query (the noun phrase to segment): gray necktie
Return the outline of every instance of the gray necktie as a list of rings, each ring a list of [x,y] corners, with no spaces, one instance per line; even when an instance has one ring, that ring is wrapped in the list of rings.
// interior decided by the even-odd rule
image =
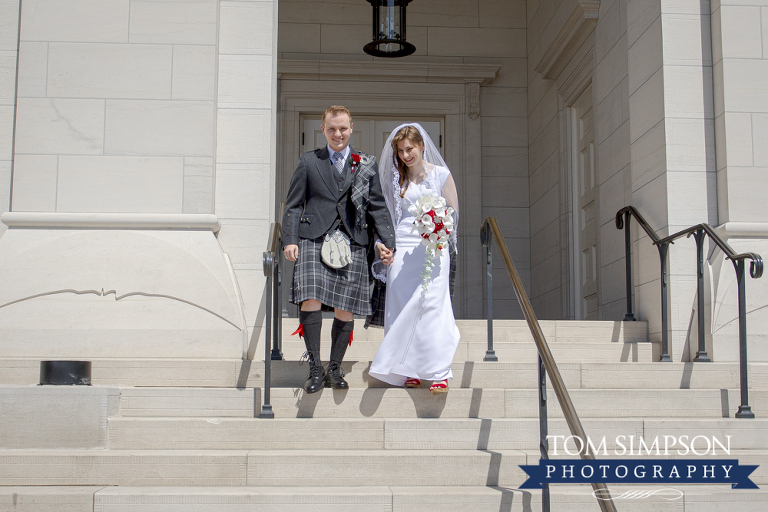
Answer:
[[[343,154],[339,152],[334,152],[334,153],[333,157],[335,161],[334,164],[339,173],[342,173],[344,166]]]

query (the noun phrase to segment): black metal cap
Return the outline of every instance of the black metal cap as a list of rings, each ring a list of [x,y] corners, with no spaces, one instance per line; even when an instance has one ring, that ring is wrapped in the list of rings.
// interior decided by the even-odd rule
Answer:
[[[41,361],[40,366],[40,385],[91,385],[91,377],[92,363],[89,361]]]

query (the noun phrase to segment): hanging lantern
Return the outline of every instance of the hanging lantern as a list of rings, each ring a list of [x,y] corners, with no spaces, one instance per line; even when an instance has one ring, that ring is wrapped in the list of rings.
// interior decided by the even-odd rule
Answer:
[[[373,40],[364,46],[364,51],[368,54],[379,57],[401,57],[413,54],[416,50],[415,46],[406,41],[406,7],[412,0],[367,0],[373,7]]]

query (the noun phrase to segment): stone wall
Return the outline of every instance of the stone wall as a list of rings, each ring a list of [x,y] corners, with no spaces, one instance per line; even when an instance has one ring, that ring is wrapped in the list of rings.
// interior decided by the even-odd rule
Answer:
[[[7,212],[10,207],[10,194],[12,165],[13,127],[15,105],[16,71],[18,44],[19,0],[0,0],[0,7],[0,213]],[[0,235],[5,232],[6,226],[0,223]]]
[[[2,221],[15,228],[0,240],[1,271],[18,287],[5,287],[0,305],[16,315],[1,341],[16,349],[20,341],[29,340],[35,356],[69,351],[79,356],[240,357],[244,352],[253,353],[264,321],[262,255],[274,206],[269,191],[275,182],[276,4],[273,0],[198,0],[185,2],[130,0],[27,0],[0,3],[3,60],[0,87],[0,171],[4,177],[10,170],[8,135],[15,136],[10,211]],[[6,99],[15,68],[14,43],[20,26],[16,128],[7,116],[13,102]],[[79,275],[64,262],[78,266],[89,261],[94,271]],[[60,328],[63,345],[54,348],[46,339]],[[134,338],[139,343],[128,347],[123,340]],[[51,264],[60,271],[34,267]],[[35,278],[15,283],[27,274]],[[60,258],[47,261],[56,250]]]
[[[119,0],[79,1],[30,0],[22,3],[19,72],[18,108],[12,202],[14,211],[69,212],[213,213],[213,175],[217,24],[218,3],[214,0],[178,3]],[[183,24],[173,23],[179,17],[187,21]]]
[[[629,113],[626,0],[583,2],[573,0],[528,0],[528,113],[529,117],[532,287],[532,301],[542,318],[583,318],[584,314],[577,314],[575,304],[578,300],[573,282],[580,278],[579,263],[571,248],[576,237],[574,221],[573,175],[569,140],[571,117],[570,108],[581,93],[591,84],[595,137],[597,231],[598,314],[600,319],[619,320],[623,318],[625,304],[623,235],[614,227],[615,212],[631,202],[629,135]]]
[[[717,201],[720,230],[737,252],[757,252],[765,259],[768,254],[768,214],[764,206],[768,191],[766,176],[768,168],[768,92],[765,86],[768,66],[768,0],[712,0],[711,5],[714,106],[714,134],[716,141]],[[712,350],[718,359],[738,360],[737,286],[733,266],[718,250],[710,256],[712,289],[709,297],[712,317]],[[749,357],[751,361],[768,359],[765,349],[768,332],[765,309],[768,305],[768,283],[765,278],[754,280],[748,277],[745,282]]]

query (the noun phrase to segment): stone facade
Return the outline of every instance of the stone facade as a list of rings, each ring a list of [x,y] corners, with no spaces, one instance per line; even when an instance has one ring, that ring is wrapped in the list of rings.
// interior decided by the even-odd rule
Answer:
[[[200,0],[181,2],[138,0],[0,0],[0,209],[4,212],[0,245],[0,348],[20,356],[253,357],[264,323],[264,280],[260,258],[302,145],[303,123],[332,103],[346,104],[360,120],[439,120],[446,159],[458,180],[462,210],[461,263],[455,309],[460,318],[482,318],[486,310],[479,226],[485,216],[496,216],[540,318],[621,320],[626,309],[624,239],[613,220],[624,205],[635,205],[662,237],[703,221],[719,228],[737,250],[768,254],[768,220],[763,208],[768,103],[763,79],[767,0],[417,0],[408,7],[408,40],[418,48],[413,56],[395,60],[369,58],[361,49],[371,39],[370,5],[363,0]],[[689,360],[696,349],[695,243],[682,238],[669,250],[670,348],[674,361]],[[737,360],[735,275],[719,250],[707,241],[707,349],[715,360]],[[633,222],[633,293],[636,317],[648,321],[651,340],[661,339],[659,253]],[[747,291],[752,361],[768,358],[759,348],[768,334],[763,308],[768,302],[768,284],[749,279]],[[495,317],[520,318],[517,302],[496,256]]]
[[[5,197],[11,198],[2,221],[12,228],[0,242],[4,288],[4,315],[0,344],[5,352],[32,356],[123,357],[242,357],[260,335],[261,289],[264,283],[260,256],[272,214],[270,188],[274,176],[276,31],[276,2],[203,0],[184,2],[109,0],[30,0],[2,3],[3,57],[1,155]]]

